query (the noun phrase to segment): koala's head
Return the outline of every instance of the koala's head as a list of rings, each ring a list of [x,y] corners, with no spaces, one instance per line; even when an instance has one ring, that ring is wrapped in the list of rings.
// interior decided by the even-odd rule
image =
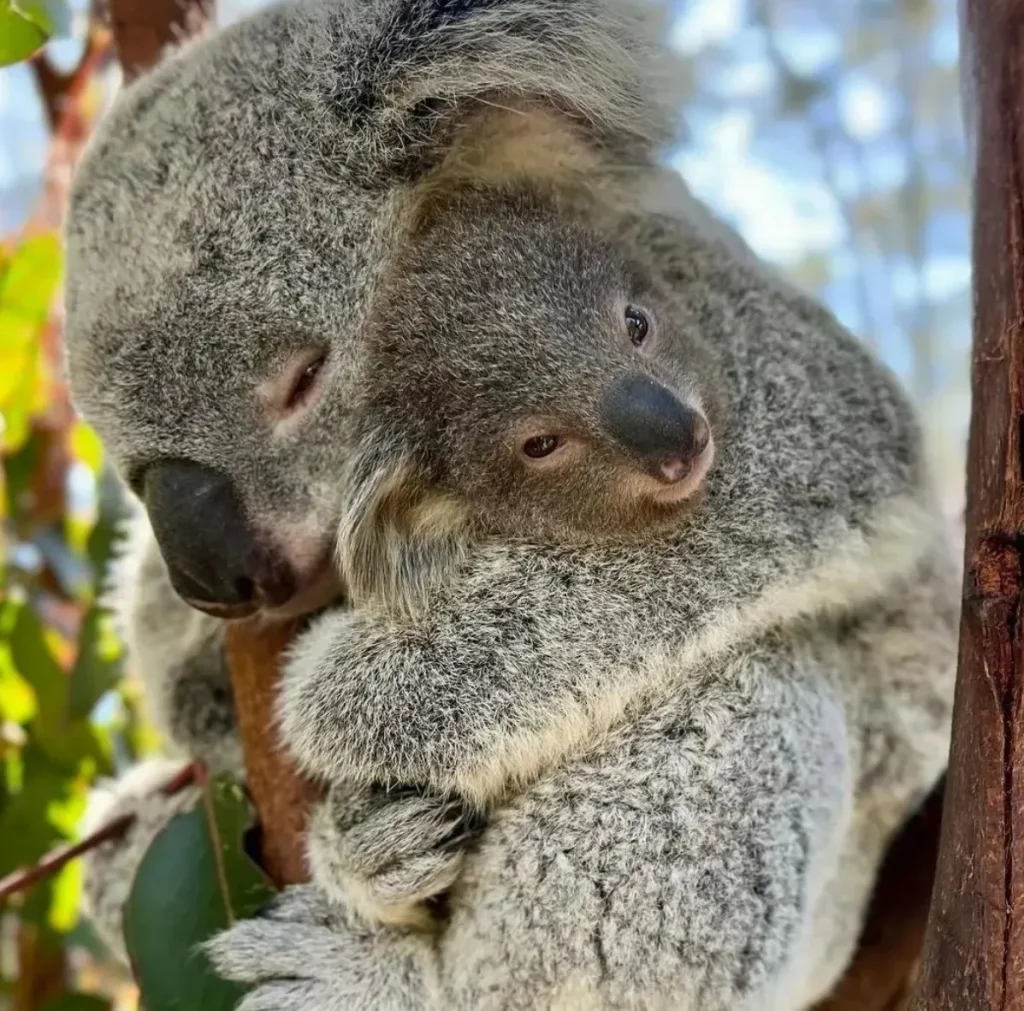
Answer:
[[[698,501],[722,434],[724,398],[719,366],[689,313],[615,227],[590,227],[538,191],[477,189],[426,200],[399,255],[390,263],[371,300],[363,336],[358,421],[368,491],[349,490],[358,501],[349,524],[350,576],[358,587],[361,569],[386,570],[381,535],[411,541],[422,563],[431,540],[443,551],[462,535],[524,538],[535,542],[578,543],[641,538],[680,521]],[[416,567],[403,558],[399,566],[406,574]]]
[[[338,482],[346,455],[348,346],[368,282],[381,201],[335,172],[318,143],[330,143],[330,111],[303,89],[308,77],[297,59],[293,68],[274,41],[290,13],[285,8],[199,44],[124,91],[101,124],[76,174],[67,228],[66,339],[69,373],[75,405],[100,434],[113,464],[144,505],[175,589],[190,603],[217,616],[242,616],[255,610],[302,613],[329,599],[339,588],[333,551],[341,515]]]

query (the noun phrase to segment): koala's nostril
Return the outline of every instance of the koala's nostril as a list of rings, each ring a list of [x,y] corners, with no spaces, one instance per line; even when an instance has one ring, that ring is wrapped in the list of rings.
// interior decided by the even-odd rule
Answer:
[[[689,475],[692,468],[691,463],[687,460],[676,457],[666,461],[659,466],[659,476],[668,483],[675,483],[682,480]]]
[[[710,440],[710,430],[706,419],[697,411],[685,405],[669,390],[648,376],[636,374],[628,376],[614,384],[603,397],[599,408],[601,421],[610,435],[631,454],[652,466],[652,471],[665,481],[676,481],[686,476],[692,463],[707,447]]]
[[[253,601],[256,597],[256,589],[253,579],[246,577],[240,577],[235,580],[235,592],[239,600],[246,601]]]

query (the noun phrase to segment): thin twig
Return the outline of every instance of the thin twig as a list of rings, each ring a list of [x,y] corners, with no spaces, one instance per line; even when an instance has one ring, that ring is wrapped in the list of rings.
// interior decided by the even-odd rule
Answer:
[[[54,875],[72,860],[98,847],[106,842],[123,837],[136,819],[135,814],[127,813],[109,822],[93,833],[79,841],[53,850],[32,867],[13,872],[0,880],[0,905],[17,894]],[[157,791],[166,796],[172,796],[198,781],[201,775],[201,763],[195,762],[181,770]]]

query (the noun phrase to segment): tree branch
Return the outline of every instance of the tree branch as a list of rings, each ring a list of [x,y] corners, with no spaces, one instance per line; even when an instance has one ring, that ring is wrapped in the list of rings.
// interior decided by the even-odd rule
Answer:
[[[69,862],[111,840],[123,837],[135,820],[135,814],[128,813],[112,820],[93,833],[73,844],[60,847],[52,851],[32,867],[14,872],[0,880],[0,905],[16,894],[24,891],[43,880],[55,874]],[[192,763],[180,771],[158,791],[167,796],[174,795],[197,781],[200,771],[200,763]]]
[[[108,12],[125,80],[129,81],[157,63],[167,48],[202,33],[213,20],[214,0],[108,0]]]
[[[937,877],[929,919],[922,971],[911,1006],[914,1011],[1004,1011],[1024,1009],[1024,642],[1024,192],[1024,7],[1016,0],[960,0],[963,105],[974,174],[972,410],[968,454],[967,513],[963,611],[950,762]]]
[[[250,622],[231,623],[227,629],[228,658],[246,767],[246,784],[260,817],[260,856],[265,872],[280,887],[308,880],[305,852],[306,818],[318,790],[300,775],[291,757],[284,752],[275,733],[276,723],[274,708],[281,653],[297,630],[297,622],[266,626]]]
[[[110,33],[99,24],[91,21],[88,30],[82,55],[74,68],[67,72],[58,71],[50,61],[44,49],[29,60],[29,66],[33,74],[51,132],[56,134],[64,121],[70,105],[79,97],[110,50]]]

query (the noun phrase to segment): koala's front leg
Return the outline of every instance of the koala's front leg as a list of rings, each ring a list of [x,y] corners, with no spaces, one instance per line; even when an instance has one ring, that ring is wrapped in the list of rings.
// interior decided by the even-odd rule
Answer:
[[[354,910],[369,924],[434,928],[444,907],[441,897],[456,881],[468,852],[485,828],[485,817],[456,797],[434,794],[419,788],[359,787],[349,784],[333,786],[311,820],[307,845],[312,878],[331,899]]]
[[[620,585],[614,570],[597,568],[588,578],[589,587],[601,582],[600,606],[595,606],[595,593],[579,592],[579,564],[573,559],[548,558],[524,548],[513,561],[503,557],[507,548],[496,546],[475,558],[473,573],[439,587],[420,616],[395,618],[371,608],[331,611],[319,617],[293,644],[283,669],[279,711],[284,740],[306,773],[327,781],[419,783],[441,793],[455,793],[483,806],[501,794],[509,782],[526,782],[591,737],[591,708],[608,717],[606,698],[625,699],[628,682],[643,682],[645,663],[641,650],[658,646],[661,627],[633,596],[641,582]]]
[[[226,657],[223,622],[189,607],[174,591],[146,517],[140,514],[133,522],[126,545],[115,566],[110,602],[132,666],[144,684],[146,706],[171,748],[191,758],[202,759],[213,771],[240,774],[243,766],[236,726],[236,716]]]
[[[254,987],[239,1011],[414,1011],[610,1011],[625,1008],[672,1008],[676,1011],[798,1011],[820,998],[841,970],[856,936],[873,873],[869,858],[844,865],[853,786],[843,705],[804,659],[761,654],[714,672],[714,691],[697,690],[609,736],[599,753],[569,763],[497,811],[451,892],[451,916],[438,935],[369,927],[314,887],[287,891],[280,912],[239,924],[215,940],[209,948],[221,974]],[[854,881],[855,902],[823,902],[826,885],[840,878]]]

